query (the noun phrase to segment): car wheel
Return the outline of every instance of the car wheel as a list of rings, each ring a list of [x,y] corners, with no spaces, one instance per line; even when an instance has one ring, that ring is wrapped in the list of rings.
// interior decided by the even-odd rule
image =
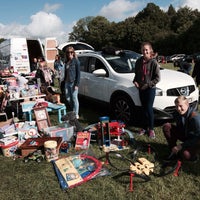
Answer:
[[[178,61],[174,61],[174,67],[178,67],[179,65]]]
[[[122,120],[124,123],[129,124],[131,123],[133,119],[133,115],[135,106],[133,102],[130,98],[130,97],[124,95],[122,96],[114,97],[111,102],[111,112],[114,118],[118,120]]]

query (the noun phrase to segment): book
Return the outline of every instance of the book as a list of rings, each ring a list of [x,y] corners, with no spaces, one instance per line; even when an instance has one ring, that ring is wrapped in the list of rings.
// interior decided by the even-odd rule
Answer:
[[[88,155],[82,154],[78,155],[73,155],[66,157],[59,158],[58,160],[52,162],[61,187],[63,189],[72,188],[81,184],[94,178],[101,172],[102,168],[102,163],[94,157]]]
[[[82,131],[84,132],[77,132],[77,134],[75,146],[75,150],[87,150],[89,147],[90,143],[91,133],[86,131]]]

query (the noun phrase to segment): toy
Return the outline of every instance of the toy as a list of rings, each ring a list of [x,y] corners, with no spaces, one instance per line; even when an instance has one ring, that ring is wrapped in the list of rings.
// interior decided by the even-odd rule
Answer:
[[[31,160],[35,161],[39,163],[40,162],[43,160],[44,160],[44,155],[43,155],[41,150],[37,150],[29,154],[25,157],[24,158],[24,162],[26,163],[30,161]]]
[[[52,161],[54,168],[60,184],[61,188],[65,190],[66,189],[75,187],[98,176],[101,171],[102,167],[102,163],[97,159],[95,157],[84,154],[81,154],[77,155],[73,155],[66,157],[59,158],[58,160],[54,161]]]
[[[44,142],[51,140],[53,140],[57,141],[58,146],[57,147],[58,151],[62,142],[62,137],[43,137],[39,138],[39,137],[37,138],[30,138],[26,139],[26,141],[21,145],[19,149],[21,150],[21,154],[23,158],[24,157],[28,155],[28,154],[33,152],[39,149],[43,149],[44,147]]]
[[[107,117],[101,117],[99,122],[95,124],[92,124],[88,126],[83,130],[91,132],[91,142],[94,141],[92,142],[96,141],[99,145],[100,146],[106,146],[107,148],[112,146],[112,149],[115,145],[115,151],[117,147],[119,150],[123,149],[127,147],[131,144],[135,142],[134,141],[133,133],[125,128],[125,124],[123,122],[119,121],[113,121],[109,122],[109,118]]]
[[[71,147],[71,142],[65,141],[61,143],[60,150],[61,153],[68,153],[68,152]]]
[[[57,142],[54,140],[48,140],[50,141],[45,141],[44,144],[45,157],[48,162],[52,162],[50,161],[54,160],[58,159],[58,155],[59,151],[57,149]]]
[[[109,121],[109,117],[105,116],[106,117],[100,117],[100,132],[101,142],[101,146],[106,145],[104,146],[108,146],[106,147],[110,146],[111,139],[110,136],[110,130]]]
[[[181,166],[181,160],[167,161],[160,159],[156,150],[151,144],[141,144],[137,143],[139,144],[135,144],[129,149],[121,151],[111,151],[105,152],[105,155],[100,157],[99,160],[106,159],[103,163],[106,164],[110,164],[106,166],[111,170],[114,179],[119,179],[124,181],[126,177],[129,178],[129,191],[133,191],[133,182],[132,184],[133,179],[137,181],[137,179],[145,181],[147,181],[151,180],[151,174],[155,177],[162,177],[167,175],[173,173],[174,176],[178,176],[179,171]]]

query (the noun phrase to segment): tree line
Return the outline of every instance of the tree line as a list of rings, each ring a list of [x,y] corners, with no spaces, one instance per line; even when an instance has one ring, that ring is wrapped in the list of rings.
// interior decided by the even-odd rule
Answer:
[[[69,41],[80,41],[85,42],[93,46],[97,50],[101,50],[102,47],[111,46],[120,48],[133,50],[140,53],[141,42],[148,41],[152,43],[155,51],[163,55],[171,55],[177,53],[193,54],[200,51],[200,13],[197,9],[193,10],[188,7],[179,8],[177,12],[171,4],[166,12],[160,9],[161,8],[153,3],[148,3],[147,6],[134,17],[127,18],[123,21],[117,23],[108,21],[105,17],[100,16],[94,17],[90,16],[80,19],[73,28],[72,32],[69,35]]]

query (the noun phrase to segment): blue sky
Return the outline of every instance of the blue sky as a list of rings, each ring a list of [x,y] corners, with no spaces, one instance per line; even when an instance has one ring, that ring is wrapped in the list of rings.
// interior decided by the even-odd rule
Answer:
[[[190,7],[192,9],[198,9],[200,12],[200,5],[199,0],[156,0],[152,1],[144,0],[35,0],[31,1],[27,0],[6,0],[1,2],[0,11],[0,38],[19,37],[32,37],[36,38],[55,37],[62,42],[67,41],[68,33],[72,31],[72,28],[76,23],[79,19],[89,16],[94,16],[100,15],[106,17],[109,21],[113,21],[117,22],[121,21],[130,16],[134,16],[145,7],[146,7],[147,3],[152,2],[159,6],[162,10],[167,10],[171,3],[175,9],[186,6]]]

